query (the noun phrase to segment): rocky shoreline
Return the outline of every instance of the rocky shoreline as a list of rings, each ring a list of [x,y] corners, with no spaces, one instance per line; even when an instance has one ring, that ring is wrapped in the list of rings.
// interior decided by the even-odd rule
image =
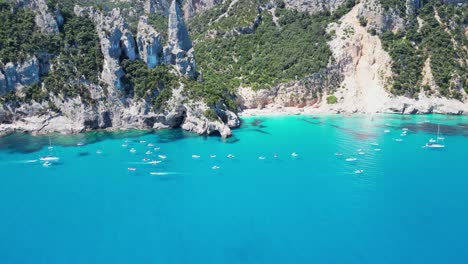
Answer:
[[[155,122],[152,127],[144,123],[136,123],[119,126],[115,126],[100,128],[92,128],[86,127],[63,116],[35,117],[28,117],[11,124],[0,124],[0,136],[4,136],[15,132],[22,133],[30,133],[34,135],[48,134],[50,133],[73,134],[87,132],[96,130],[114,131],[136,129],[146,130],[157,129],[170,129],[179,128],[196,133],[200,135],[211,135],[215,134],[224,137],[228,137],[232,135],[231,129],[239,127],[241,122],[241,117],[253,117],[260,116],[264,117],[296,115],[328,115],[341,114],[350,116],[354,114],[387,114],[410,115],[440,114],[445,115],[461,115],[468,116],[468,110],[466,105],[460,104],[465,106],[464,110],[457,110],[453,107],[449,108],[444,106],[437,108],[418,105],[412,105],[402,102],[398,107],[394,106],[378,112],[370,113],[355,111],[346,111],[332,106],[328,107],[290,107],[278,105],[268,105],[262,108],[254,108],[244,109],[236,115],[231,111],[224,117],[228,119],[226,123],[219,121],[210,121],[204,118],[192,114],[184,117],[179,116],[180,113],[171,113],[165,118],[168,122]],[[179,118],[184,118],[178,124],[174,123]]]

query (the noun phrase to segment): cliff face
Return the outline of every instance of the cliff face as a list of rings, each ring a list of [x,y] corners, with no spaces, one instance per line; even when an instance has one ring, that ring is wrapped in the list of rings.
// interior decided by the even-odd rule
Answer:
[[[149,68],[153,68],[159,65],[163,62],[163,54],[162,35],[159,33],[152,27],[148,23],[148,18],[145,16],[141,16],[138,25],[138,33],[137,40],[138,50],[141,57],[147,64]]]
[[[144,5],[145,13],[149,14],[154,13],[156,13],[167,16],[169,13],[170,0],[146,0],[144,3]]]
[[[35,84],[39,82],[40,64],[35,56],[25,60],[25,61],[18,63],[14,63],[10,62],[5,65],[3,69],[0,69],[0,96],[8,92],[16,90],[20,91],[23,86],[31,85]]]
[[[59,9],[55,9],[55,10],[51,12],[48,7],[45,0],[16,0],[15,4],[14,9],[22,8],[26,8],[36,13],[35,20],[36,23],[43,33],[59,33],[59,28],[62,24],[64,19]]]
[[[168,45],[164,50],[165,62],[168,64],[175,64],[180,74],[191,76],[193,79],[196,75],[196,70],[193,46],[184,21],[183,14],[177,1],[178,0],[174,0],[171,5],[169,12],[168,44]]]
[[[334,59],[322,73],[321,80],[336,80],[329,85],[318,85],[306,82],[309,77],[285,84],[277,85],[273,89],[256,91],[246,87],[239,89],[239,104],[246,109],[268,109],[267,111],[283,111],[288,112],[287,107],[300,107],[293,112],[326,112],[351,113],[357,112],[366,113],[384,112],[409,114],[424,113],[442,113],[455,114],[468,113],[468,103],[467,96],[461,84],[453,85],[462,96],[456,99],[447,98],[440,95],[439,88],[434,79],[434,73],[437,73],[429,55],[421,69],[422,78],[418,85],[430,87],[429,91],[421,89],[414,98],[392,94],[390,88],[395,81],[394,62],[392,58],[384,48],[379,33],[392,32],[404,32],[413,26],[408,22],[416,17],[423,4],[418,0],[409,0],[404,3],[405,13],[396,7],[383,7],[379,0],[362,0],[337,22],[329,25],[327,31],[334,35],[328,43]],[[337,103],[329,104],[326,99],[331,95],[337,98]],[[456,73],[452,73],[452,83],[460,83]],[[456,41],[452,36],[453,49],[457,49]],[[334,66],[340,70],[331,72]],[[445,27],[443,23],[439,18],[439,22]],[[460,65],[466,65],[464,61]]]
[[[76,5],[72,11],[63,9],[64,17],[58,7],[47,6],[46,0],[17,0],[11,10],[28,9],[46,42],[58,46],[54,52],[24,48],[13,61],[0,49],[0,133],[15,130],[42,133],[56,131],[68,133],[101,128],[156,128],[177,127],[203,134],[231,135],[230,127],[239,126],[239,118],[230,109],[282,109],[290,107],[313,112],[355,112],[434,113],[468,114],[467,78],[466,25],[459,26],[466,4],[447,6],[436,1],[405,0],[401,1],[365,0],[291,0],[266,2],[262,0],[189,0],[185,1],[149,0],[137,2],[131,9],[99,8]],[[70,29],[73,16],[88,20],[96,32],[95,42],[80,43],[83,34]],[[102,62],[90,72],[86,67],[94,65],[94,54],[102,57]],[[78,18],[72,26],[88,29]],[[88,50],[94,43],[98,51],[94,53]],[[117,1],[103,1],[109,3],[119,6]],[[63,5],[76,3],[65,0]]]
[[[285,1],[284,1],[287,7],[303,12],[314,13],[328,11],[334,11],[346,2],[348,0],[287,0]]]
[[[193,17],[197,14],[210,9],[214,7],[216,5],[222,2],[222,0],[188,0],[184,2],[183,8],[185,19],[189,19]]]
[[[114,9],[108,12],[99,11],[92,7],[75,6],[74,10],[75,16],[92,19],[98,34],[100,49],[104,59],[100,79],[105,85],[93,83],[88,80],[78,80],[81,89],[86,89],[74,98],[61,93],[48,92],[49,88],[40,81],[41,66],[35,56],[18,63],[8,63],[0,70],[0,94],[12,92],[22,99],[22,88],[36,83],[43,86],[38,90],[49,99],[41,101],[32,100],[18,104],[16,100],[0,104],[0,133],[11,131],[29,131],[35,133],[61,132],[68,133],[78,132],[90,129],[108,128],[112,129],[133,128],[173,128],[178,127],[201,134],[210,134],[217,133],[224,137],[231,136],[231,128],[239,125],[238,116],[224,107],[213,107],[218,114],[218,118],[207,119],[205,113],[209,108],[206,103],[189,98],[185,94],[182,79],[196,77],[194,52],[190,38],[183,19],[183,14],[177,2],[174,0],[168,12],[169,19],[167,46],[162,47],[163,35],[152,27],[145,16],[141,16],[135,38],[119,9]],[[167,99],[163,108],[153,107],[153,99],[149,94],[140,99],[128,91],[129,86],[126,72],[122,64],[122,60],[134,61],[142,59],[150,69],[166,63],[175,76],[180,76],[181,81],[171,87],[159,88],[163,89],[172,89],[171,96]],[[51,65],[52,69],[59,65]]]
[[[132,33],[128,30],[128,26],[127,24],[121,15],[120,10],[116,9],[111,11],[110,15],[106,15],[98,11],[91,7],[84,8],[76,5],[74,11],[76,15],[84,17],[85,16],[90,18],[94,21],[99,36],[102,54],[104,55],[103,71],[102,71],[101,76],[102,80],[110,86],[119,89],[123,89],[122,78],[124,74],[119,62],[122,55],[124,55],[133,60],[137,58],[135,50],[136,44]]]

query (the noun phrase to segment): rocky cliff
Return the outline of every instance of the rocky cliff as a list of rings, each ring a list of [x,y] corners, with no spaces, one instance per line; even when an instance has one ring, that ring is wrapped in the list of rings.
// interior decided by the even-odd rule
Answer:
[[[151,128],[181,128],[201,134],[231,135],[231,127],[240,126],[235,109],[249,113],[285,112],[304,113],[431,113],[468,114],[466,27],[462,19],[468,5],[436,0],[425,1],[415,0],[394,1],[382,0],[287,0],[283,1],[241,0],[226,1],[208,0],[186,1],[146,0],[133,3],[111,0],[94,7],[86,2],[66,0],[54,6],[43,0],[20,0],[0,5],[2,20],[19,25],[0,24],[0,132],[27,131],[37,133],[57,132],[71,133],[94,129]],[[21,37],[32,32],[31,40]],[[12,28],[19,33],[10,36]],[[14,12],[22,13],[17,20]],[[36,28],[29,27],[32,20]]]
[[[16,0],[13,8],[13,12],[20,8],[26,8],[33,11],[36,15],[35,16],[35,21],[37,25],[43,33],[59,33],[59,28],[63,23],[64,19],[60,11],[57,7],[54,7],[54,10],[50,10],[45,0]]]
[[[187,75],[193,78],[196,76],[196,70],[193,45],[184,22],[183,14],[177,0],[174,0],[171,5],[169,11],[168,46],[164,50],[165,63],[170,64],[175,64],[180,74]]]
[[[224,137],[231,136],[231,128],[239,125],[238,116],[224,107],[210,107],[204,102],[192,97],[189,98],[184,90],[184,79],[189,79],[196,76],[193,47],[178,3],[174,0],[168,12],[168,33],[167,46],[162,47],[162,35],[151,26],[144,15],[140,19],[135,38],[119,8],[105,12],[92,7],[75,6],[73,12],[75,16],[91,19],[97,32],[101,52],[103,56],[102,69],[98,84],[86,79],[68,79],[67,83],[72,83],[81,89],[80,93],[73,92],[69,95],[48,86],[50,82],[41,82],[41,64],[35,56],[20,62],[9,62],[0,68],[0,95],[9,95],[2,100],[0,110],[0,132],[5,133],[11,131],[27,131],[37,133],[59,132],[72,133],[92,129],[107,128],[111,129],[134,128],[171,128],[178,127],[201,134],[210,134],[217,133]],[[135,84],[127,77],[130,73],[122,65],[122,60],[137,61],[141,58],[149,68],[154,68],[162,64],[167,64],[170,70],[167,74],[180,77],[180,81],[172,82],[171,87],[163,87],[157,82],[148,87],[148,91],[155,90],[156,96],[167,89],[172,90],[161,106],[155,107],[152,92],[141,97],[134,94]],[[65,62],[61,60],[61,54],[51,55],[57,56],[51,68],[59,68]],[[209,109],[216,112],[218,116],[208,118],[205,113]],[[31,84],[39,84],[39,88],[31,88]],[[23,8],[30,8],[35,6],[31,4]],[[52,76],[44,76],[45,80]]]
[[[14,62],[9,62],[5,65],[3,69],[0,69],[0,95],[7,93],[11,91],[16,91],[21,92],[22,88],[26,86],[35,84],[39,82],[40,65],[36,57],[34,56],[29,58],[22,62],[12,63]]]
[[[148,18],[145,16],[141,16],[139,20],[138,27],[138,33],[137,40],[138,50],[141,57],[147,64],[149,68],[153,68],[159,65],[163,62],[163,55],[162,34],[156,31],[153,27],[148,24]]]
[[[454,83],[460,83],[453,92],[461,94],[457,99],[441,96],[433,75],[434,70],[431,66],[430,57],[425,60],[424,67],[420,68],[422,75],[418,85],[430,87],[429,93],[422,89],[411,97],[392,94],[390,89],[395,77],[393,59],[383,47],[378,32],[399,32],[407,30],[410,26],[408,21],[417,14],[423,3],[417,0],[409,0],[404,3],[405,13],[395,7],[383,7],[379,0],[364,0],[359,2],[345,15],[338,22],[329,24],[327,31],[334,35],[328,44],[333,54],[333,60],[326,69],[316,74],[322,74],[319,79],[326,81],[331,79],[336,81],[319,85],[305,81],[311,77],[304,78],[300,81],[277,85],[272,89],[255,91],[247,87],[241,88],[238,93],[240,105],[247,109],[253,109],[245,113],[269,113],[273,112],[294,113],[322,113],[326,112],[345,113],[389,113],[412,114],[423,113],[467,114],[468,108],[467,95],[461,83],[457,74],[453,73]],[[329,97],[337,98],[336,103],[327,102]],[[460,64],[462,68],[466,63],[466,58]],[[340,70],[333,71],[334,66]]]

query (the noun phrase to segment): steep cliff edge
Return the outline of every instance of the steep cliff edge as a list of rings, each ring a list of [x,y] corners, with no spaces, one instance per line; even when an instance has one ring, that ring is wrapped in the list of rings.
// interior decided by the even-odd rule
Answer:
[[[243,107],[249,109],[244,114],[271,113],[275,112],[286,113],[325,113],[329,112],[342,113],[397,113],[410,114],[425,113],[468,114],[468,102],[459,73],[451,72],[454,84],[451,93],[457,97],[452,99],[437,86],[433,73],[440,74],[441,69],[435,70],[429,56],[424,64],[424,68],[417,66],[413,67],[411,59],[404,62],[395,62],[393,57],[388,54],[388,41],[386,42],[387,48],[383,47],[381,38],[391,34],[397,34],[411,30],[413,15],[418,14],[421,3],[417,0],[409,0],[402,4],[405,9],[397,9],[397,6],[383,7],[380,1],[372,0],[363,0],[358,3],[345,15],[338,21],[330,24],[327,30],[333,37],[328,43],[333,55],[333,60],[326,69],[337,67],[338,71],[323,70],[317,73],[323,74],[322,80],[336,80],[332,85],[318,85],[302,80],[276,86],[272,89],[255,91],[247,87],[240,88],[238,93],[240,102]],[[414,68],[423,76],[416,79],[412,87],[399,88],[401,81],[407,81],[405,76]],[[465,57],[460,63],[461,67],[466,63],[466,55],[457,54],[446,58]],[[400,56],[411,56],[402,53],[403,49],[399,48]],[[416,54],[414,58],[423,57],[423,54]],[[453,38],[452,43],[458,43]],[[398,52],[391,55],[398,56]],[[445,28],[445,23],[440,25]],[[414,89],[414,94],[409,93]],[[409,66],[413,68],[404,69]]]
[[[10,62],[1,67],[0,86],[3,97],[0,102],[0,133],[7,133],[13,131],[23,131],[35,133],[47,133],[52,132],[73,133],[93,129],[160,128],[173,128],[178,127],[201,134],[218,134],[224,137],[231,136],[231,128],[239,125],[238,116],[222,105],[209,107],[201,98],[192,95],[183,88],[196,74],[192,44],[184,23],[182,14],[177,2],[175,0],[169,10],[168,45],[163,48],[161,44],[161,35],[142,17],[135,37],[118,8],[105,12],[89,7],[75,6],[72,14],[68,14],[64,26],[66,31],[70,23],[80,23],[80,16],[84,20],[90,19],[96,30],[100,53],[102,54],[102,71],[98,77],[96,72],[89,72],[84,68],[77,69],[74,60],[79,58],[81,52],[85,52],[90,45],[95,45],[91,36],[86,36],[74,31],[67,32],[72,39],[64,39],[65,49],[70,45],[77,49],[78,54],[61,51],[49,54],[52,62],[50,73],[40,75],[40,64],[34,56],[30,59],[15,63]],[[75,39],[71,34],[77,34],[89,42]],[[68,73],[78,70],[85,72],[85,75]],[[68,87],[61,89],[55,86],[62,84]],[[92,56],[86,63],[94,64]],[[158,74],[156,78],[148,75],[153,73]],[[215,115],[206,115],[211,110]],[[65,60],[66,56],[73,56],[69,60]],[[146,63],[142,68],[141,59]],[[144,81],[142,85],[139,81],[142,77]],[[168,79],[173,81],[162,81]]]
[[[452,4],[439,0],[367,0],[355,1],[289,0],[285,1],[247,0],[220,1],[212,0],[183,1],[151,0],[132,1],[104,0],[95,5],[89,1],[71,1],[18,0],[0,3],[0,55],[0,131],[26,131],[36,133],[58,132],[71,133],[92,129],[163,128],[179,127],[202,134],[231,135],[231,127],[239,126],[238,109],[248,113],[268,112],[283,113],[368,113],[385,112],[409,114],[426,113],[468,114],[466,27],[464,17],[468,4]]]

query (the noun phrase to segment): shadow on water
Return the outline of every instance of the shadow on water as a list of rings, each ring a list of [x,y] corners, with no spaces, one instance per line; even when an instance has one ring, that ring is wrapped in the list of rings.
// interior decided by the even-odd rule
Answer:
[[[160,143],[168,143],[188,138],[197,136],[199,135],[189,132],[185,131],[181,129],[166,129],[164,130],[156,131],[155,134],[157,135],[159,144]]]
[[[301,119],[302,121],[307,123],[310,124],[317,125],[324,124],[324,122],[320,121],[319,121],[317,117],[312,117],[311,119],[309,118],[305,118]]]
[[[251,129],[248,131],[252,131],[264,134],[270,135],[272,134],[264,130],[260,129]]]
[[[377,138],[378,135],[375,133],[368,133],[355,131],[351,129],[343,127],[333,124],[329,124],[329,125],[342,131],[353,136],[358,139],[363,140],[372,139]]]
[[[232,136],[228,138],[220,138],[221,142],[229,144],[232,144],[240,141],[240,139],[236,138],[238,137]]]
[[[67,147],[81,145],[92,144],[103,140],[139,137],[154,132],[151,130],[125,130],[123,131],[116,131],[112,132],[108,131],[93,131],[84,133],[67,135],[59,134],[55,133],[47,135],[33,135],[25,133],[14,133],[0,138],[0,150],[7,150],[13,153],[15,152],[24,153],[32,153],[40,150],[44,147],[49,145],[49,137],[52,145],[57,146]]]
[[[412,132],[421,132],[431,134],[437,134],[439,128],[440,126],[440,133],[444,135],[454,136],[459,135],[468,136],[468,124],[459,123],[455,125],[439,124],[430,122],[432,123],[404,123],[399,126],[399,128],[408,128]]]
[[[255,119],[250,123],[251,125],[252,126],[260,128],[265,128],[268,127],[262,124],[265,121],[262,119]]]

